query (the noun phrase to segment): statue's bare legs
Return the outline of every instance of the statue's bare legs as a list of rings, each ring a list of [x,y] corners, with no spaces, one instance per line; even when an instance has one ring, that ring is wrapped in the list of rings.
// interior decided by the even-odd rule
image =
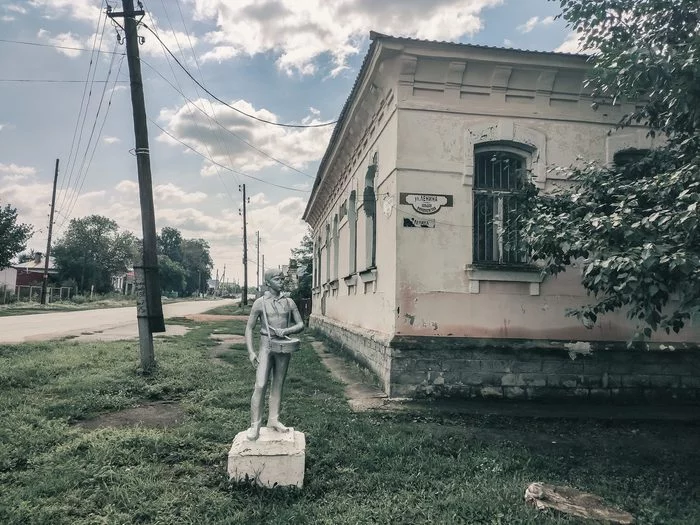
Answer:
[[[272,376],[272,380],[269,404],[269,413],[267,427],[268,427],[280,432],[286,432],[290,429],[278,421],[281,403],[283,386],[290,358],[290,354],[275,354],[273,359]]]
[[[267,426],[279,432],[286,432],[290,429],[278,421],[281,403],[283,386],[290,359],[290,354],[271,354],[269,350],[269,344],[266,338],[261,338],[261,350],[258,356],[258,366],[256,372],[256,379],[253,394],[251,400],[251,425],[246,434],[247,438],[252,441],[258,439],[262,420],[265,397],[269,380],[271,380],[271,387],[269,405],[269,414]]]

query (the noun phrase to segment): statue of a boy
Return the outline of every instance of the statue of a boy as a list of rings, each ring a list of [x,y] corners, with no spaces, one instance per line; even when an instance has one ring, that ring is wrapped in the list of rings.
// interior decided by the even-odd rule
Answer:
[[[280,296],[283,282],[283,272],[278,269],[272,269],[265,272],[264,279],[269,291],[253,303],[245,333],[246,344],[250,361],[256,369],[256,378],[251,403],[251,426],[247,432],[247,439],[258,440],[263,413],[265,393],[271,376],[271,387],[267,427],[280,432],[288,432],[288,428],[279,422],[279,416],[283,386],[292,351],[299,346],[286,336],[301,332],[305,326],[296,305],[291,298]],[[253,330],[260,319],[261,325],[260,352],[256,355],[253,344]]]

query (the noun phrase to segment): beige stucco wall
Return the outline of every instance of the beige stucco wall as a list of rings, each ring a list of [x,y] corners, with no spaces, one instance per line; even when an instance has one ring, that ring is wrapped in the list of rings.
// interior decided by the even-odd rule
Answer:
[[[606,315],[591,329],[585,328],[578,320],[564,316],[567,309],[585,304],[586,294],[580,283],[580,269],[573,267],[556,277],[546,277],[537,290],[526,282],[479,281],[475,288],[466,269],[472,262],[472,184],[464,175],[464,160],[471,145],[465,138],[471,131],[510,120],[511,126],[535,130],[546,137],[546,167],[571,165],[577,156],[605,161],[610,140],[608,136],[609,124],[544,118],[506,118],[410,108],[399,110],[397,163],[399,167],[398,192],[432,193],[454,195],[454,206],[442,208],[437,214],[428,216],[436,221],[435,228],[403,228],[400,222],[397,227],[398,312],[396,333],[402,335],[581,340],[628,340],[634,332],[634,325],[621,314]],[[692,327],[678,336],[658,336],[661,341],[700,341],[699,327]],[[399,216],[419,216],[410,206],[401,205],[398,210]],[[562,184],[555,174],[549,173],[544,188]]]
[[[325,224],[331,224],[342,203],[348,202],[351,191],[356,190],[357,235],[356,272],[353,276],[349,275],[350,237],[350,226],[347,215],[339,221],[338,280],[333,284],[333,246],[331,242],[331,276],[326,272],[326,255],[328,247],[324,244],[321,251],[322,286],[314,291],[312,315],[321,315],[325,309],[325,316],[364,329],[391,335],[395,329],[396,295],[395,291],[396,273],[395,256],[396,252],[395,169],[397,142],[397,122],[395,107],[386,108],[385,117],[362,149],[362,153],[352,172],[341,185],[325,215],[320,230],[325,240]],[[367,248],[366,216],[363,203],[364,176],[376,152],[378,164],[376,175],[377,225],[376,270],[367,275]]]

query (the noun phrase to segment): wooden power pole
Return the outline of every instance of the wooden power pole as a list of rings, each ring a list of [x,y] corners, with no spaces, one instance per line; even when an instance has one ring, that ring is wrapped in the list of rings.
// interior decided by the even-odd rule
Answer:
[[[58,177],[59,159],[56,159],[55,167],[55,171],[53,183],[52,197],[48,230],[48,235],[47,246],[45,256],[45,262],[42,282],[41,297],[40,301],[42,305],[46,305],[46,299],[48,279],[49,260],[51,248],[52,230],[54,219],[55,202],[57,182]]]
[[[256,230],[256,284],[257,294],[260,295],[260,232]]]
[[[241,303],[244,306],[248,304],[248,274],[247,270],[248,266],[247,234],[247,222],[246,207],[247,201],[245,184],[242,184],[243,202],[242,212],[243,222],[243,255],[244,277],[243,291]]]
[[[139,39],[135,16],[144,16],[145,12],[141,9],[134,10],[134,0],[123,0],[123,13],[107,12],[111,18],[123,18],[126,42],[127,60],[129,69],[135,140],[135,151],[137,163],[143,238],[143,258],[141,266],[134,266],[141,367],[144,373],[150,373],[156,365],[153,347],[153,332],[164,332],[165,328],[162,308],[156,248],[156,235],[149,147],[144,97],[139,54]]]

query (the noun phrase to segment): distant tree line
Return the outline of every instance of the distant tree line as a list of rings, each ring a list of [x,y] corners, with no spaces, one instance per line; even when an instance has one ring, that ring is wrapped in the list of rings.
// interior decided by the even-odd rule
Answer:
[[[87,217],[72,219],[64,235],[56,241],[52,252],[58,271],[57,279],[65,285],[76,287],[81,292],[89,291],[93,286],[96,293],[105,293],[113,290],[112,277],[128,272],[142,260],[142,241],[130,232],[121,230],[114,220],[98,215],[92,215]],[[183,239],[180,230],[165,226],[157,237],[157,245],[161,287],[163,293],[174,293],[187,296],[206,289],[207,281],[211,276],[213,265],[209,250],[209,245],[204,239]]]

